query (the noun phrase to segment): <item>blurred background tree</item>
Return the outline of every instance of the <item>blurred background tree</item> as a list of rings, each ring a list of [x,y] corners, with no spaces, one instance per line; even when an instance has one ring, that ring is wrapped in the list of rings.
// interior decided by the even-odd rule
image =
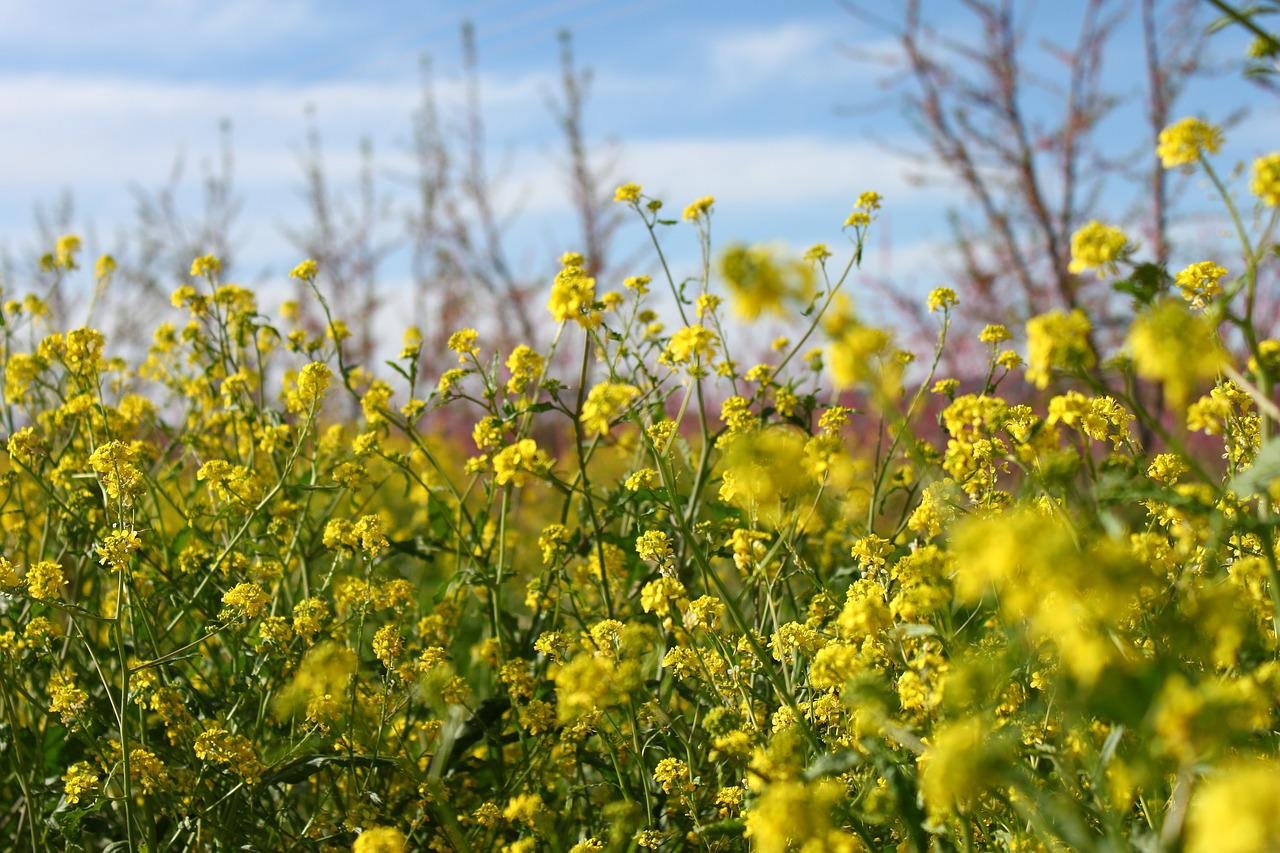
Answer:
[[[964,204],[948,213],[958,263],[951,278],[971,318],[1001,318],[1013,328],[1034,315],[1055,309],[1085,308],[1099,336],[1109,336],[1125,326],[1129,300],[1091,275],[1079,275],[1069,270],[1071,233],[1096,216],[1102,194],[1122,192],[1130,198],[1122,222],[1143,243],[1149,260],[1163,266],[1171,257],[1171,194],[1178,191],[1178,175],[1163,169],[1155,153],[1157,133],[1179,116],[1179,97],[1193,79],[1226,72],[1206,61],[1207,21],[1204,4],[1188,0],[1134,0],[1126,3],[1090,0],[1078,4],[1078,27],[1059,41],[1029,42],[1025,21],[1030,4],[1001,0],[966,0],[962,5],[977,41],[934,26],[923,0],[908,0],[899,17],[887,17],[882,7],[845,2],[853,17],[889,35],[898,48],[889,59],[881,85],[898,95],[920,142],[919,161],[943,166],[941,177],[964,188]],[[1119,79],[1104,65],[1118,27],[1127,15],[1139,17],[1146,74],[1142,81]],[[1120,113],[1123,120],[1144,122],[1136,150],[1111,150],[1099,140],[1101,127]],[[878,280],[879,289],[898,306],[905,321],[928,335],[931,325],[917,295],[902,292],[892,281]],[[1046,53],[1050,62],[1037,62],[1032,74],[1028,53]],[[1214,117],[1228,125],[1240,117]]]

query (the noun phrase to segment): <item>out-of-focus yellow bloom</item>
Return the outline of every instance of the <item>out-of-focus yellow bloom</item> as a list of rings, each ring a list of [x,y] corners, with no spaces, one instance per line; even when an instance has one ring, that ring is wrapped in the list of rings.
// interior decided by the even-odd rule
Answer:
[[[618,186],[613,197],[615,202],[633,204],[638,202],[642,192],[642,188],[639,184],[633,183],[625,183]]]
[[[714,196],[704,196],[697,199],[686,207],[683,212],[683,219],[687,221],[692,221],[702,218],[708,217],[715,202]]]
[[[1032,318],[1027,324],[1028,353],[1027,362],[1027,379],[1039,388],[1047,387],[1053,369],[1088,369],[1095,364],[1095,356],[1088,339],[1091,326],[1087,317],[1080,309],[1074,309],[1068,314],[1057,310]]]
[[[1124,255],[1128,247],[1128,237],[1119,229],[1094,220],[1074,232],[1071,241],[1071,259],[1068,269],[1075,274],[1090,270],[1098,270],[1101,275],[1115,274],[1118,262]]]
[[[1253,162],[1250,190],[1264,205],[1271,207],[1280,207],[1280,153],[1272,153],[1258,158]]]
[[[1184,406],[1196,384],[1214,379],[1226,358],[1211,322],[1203,316],[1191,313],[1186,306],[1172,299],[1165,299],[1148,309],[1135,320],[1129,331],[1128,342],[1136,372],[1144,378],[1162,383],[1170,403],[1176,407]]]

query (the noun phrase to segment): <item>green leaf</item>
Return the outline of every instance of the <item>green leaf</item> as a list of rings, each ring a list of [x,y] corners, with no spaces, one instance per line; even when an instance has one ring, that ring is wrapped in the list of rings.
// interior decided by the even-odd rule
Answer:
[[[386,360],[384,363],[390,367],[408,382],[412,382],[413,380],[409,375],[396,361]]]
[[[740,836],[745,832],[745,822],[740,819],[728,819],[713,823],[707,824],[702,827],[702,835],[712,837],[727,836],[725,837]]]
[[[803,775],[806,781],[810,781],[846,772],[862,763],[862,756],[854,750],[843,750],[838,752],[825,754],[818,757],[804,770]]]
[[[1150,305],[1159,295],[1167,290],[1170,280],[1168,274],[1160,265],[1149,263],[1136,265],[1129,279],[1114,282],[1112,286],[1115,291],[1131,295],[1139,306]]]
[[[302,781],[329,766],[354,767],[394,766],[396,762],[389,758],[358,755],[310,754],[289,762],[263,777],[262,784],[295,784]]]

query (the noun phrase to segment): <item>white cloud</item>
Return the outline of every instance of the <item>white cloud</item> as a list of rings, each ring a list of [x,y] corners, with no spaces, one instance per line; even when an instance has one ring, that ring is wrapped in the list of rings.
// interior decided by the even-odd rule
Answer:
[[[867,79],[867,60],[873,57],[878,64],[901,52],[896,40],[878,34],[851,42],[849,37],[860,34],[856,20],[851,17],[824,23],[810,19],[790,21],[777,26],[761,29],[744,29],[714,32],[708,39],[708,64],[716,85],[724,90],[738,92],[758,89],[762,86],[801,86],[826,90],[854,78]]]
[[[111,3],[84,2],[80,0],[51,0],[37,4],[19,0],[0,0],[0,17],[5,22],[0,44],[24,45],[37,44],[46,55],[63,51],[105,52],[134,58],[196,56],[208,51],[213,62],[222,51],[267,45],[285,38],[300,39],[326,25],[324,16],[315,14],[308,0],[273,0],[267,4],[256,0],[222,0],[212,3],[201,0],[123,0]]]
[[[792,74],[798,69],[809,69],[821,53],[828,53],[833,45],[829,32],[814,24],[806,22],[791,22],[779,27],[765,30],[741,30],[713,37],[710,47],[710,63],[718,79],[742,85],[749,85],[760,79]]]
[[[843,217],[860,191],[877,189],[899,208],[927,194],[935,203],[942,191],[936,185],[924,190],[912,176],[935,170],[871,142],[827,138],[817,135],[788,133],[753,137],[681,136],[629,141],[618,152],[618,178],[642,183],[648,194],[665,199],[674,208],[701,194],[715,194],[722,211],[732,208],[764,213],[810,204],[838,203]],[[564,206],[561,170],[547,158],[527,152],[514,171],[519,178],[511,188],[525,207],[535,211],[552,210]]]
[[[296,150],[303,137],[303,106],[313,104],[327,142],[326,155],[336,177],[353,174],[358,163],[353,141],[372,130],[382,165],[397,165],[398,141],[408,136],[409,116],[418,104],[419,90],[411,83],[332,82],[305,85],[172,82],[51,75],[0,75],[0,125],[16,130],[0,136],[0,161],[11,165],[0,178],[0,187],[8,198],[42,198],[64,185],[81,194],[121,194],[130,182],[157,183],[165,178],[175,153],[182,148],[197,158],[216,153],[216,120],[227,116],[234,122],[237,179],[246,195],[263,188],[276,191],[297,181]],[[893,197],[915,192],[904,177],[913,164],[872,144],[794,133],[754,137],[678,136],[635,141],[620,149],[619,175],[639,181],[678,204],[689,193],[713,192],[727,205],[764,208],[827,200],[848,200],[871,186]],[[550,125],[540,95],[551,83],[546,77],[485,80],[484,101],[506,137],[536,125],[544,135]],[[528,209],[547,212],[564,207],[563,180],[550,152],[527,143],[514,151],[513,176]],[[453,103],[461,96],[457,82],[445,80],[439,85],[442,102]]]
[[[314,105],[321,129],[337,143],[333,150],[370,132],[381,146],[408,135],[409,117],[419,103],[420,91],[413,83],[334,82],[303,85],[176,82],[49,75],[0,76],[0,125],[11,130],[0,137],[0,161],[10,164],[0,182],[10,193],[35,187],[117,185],[128,180],[147,180],[164,174],[177,147],[211,148],[218,120],[229,117],[235,125],[241,176],[248,181],[277,179],[294,162],[293,147],[303,137],[303,107]],[[484,98],[508,129],[544,115],[538,94],[545,80],[527,76],[519,79],[485,81]],[[439,81],[436,90],[444,108],[460,99],[462,87],[455,81]]]

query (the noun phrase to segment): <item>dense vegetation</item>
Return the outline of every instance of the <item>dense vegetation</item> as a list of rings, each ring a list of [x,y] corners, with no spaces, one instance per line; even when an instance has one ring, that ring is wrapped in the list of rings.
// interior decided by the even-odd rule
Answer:
[[[36,295],[3,304],[4,430],[0,636],[3,836],[32,849],[607,850],[1119,849],[1260,850],[1280,836],[1278,514],[1280,341],[1264,338],[1255,314],[1280,208],[1280,154],[1260,158],[1236,190],[1211,167],[1222,131],[1190,118],[1162,133],[1159,154],[1167,168],[1199,169],[1219,191],[1239,237],[1241,254],[1166,273],[1118,229],[1093,221],[1072,239],[1072,274],[1108,278],[1134,302],[1130,328],[1109,340],[1079,308],[980,331],[987,362],[972,376],[935,376],[958,302],[950,288],[928,294],[938,333],[934,350],[913,354],[857,313],[847,287],[875,230],[881,197],[864,192],[843,227],[848,243],[789,257],[761,247],[711,248],[712,198],[691,203],[678,223],[634,183],[618,187],[617,199],[653,237],[659,280],[636,275],[608,291],[571,252],[549,290],[546,338],[497,353],[470,327],[449,338],[458,367],[425,377],[418,331],[386,365],[352,365],[309,260],[294,269],[326,321],[311,331],[288,304],[278,322],[261,313],[253,292],[222,281],[217,257],[198,257],[144,358],[126,362],[95,329],[50,330]],[[745,324],[764,313],[800,317],[799,332],[754,366],[734,358],[754,344]],[[660,235],[671,227],[697,229],[701,272],[681,282],[667,268]],[[42,286],[79,275],[79,240],[68,235],[45,257]],[[475,425],[469,441],[439,427],[451,411]],[[108,288],[114,262],[103,256],[91,276]]]

